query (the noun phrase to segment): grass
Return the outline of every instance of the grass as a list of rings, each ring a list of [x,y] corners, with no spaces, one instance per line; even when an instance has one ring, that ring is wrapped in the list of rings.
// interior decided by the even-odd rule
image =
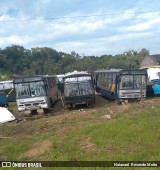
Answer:
[[[64,156],[70,160],[138,160],[160,160],[160,127],[159,110],[155,110],[154,113],[146,112],[136,115],[132,115],[128,117],[122,117],[106,123],[94,124],[89,125],[85,127],[82,127],[79,129],[74,130],[68,134],[65,140],[65,144],[57,146],[58,151],[63,151],[59,153],[64,157]],[[84,142],[88,137],[89,141]],[[89,142],[90,147],[87,147]],[[82,148],[84,143],[84,149]],[[53,157],[50,158],[53,159]]]
[[[124,109],[110,120],[104,120],[100,118],[107,113],[104,107],[95,108],[89,110],[85,109],[87,113],[80,113],[77,111],[73,111],[49,118],[43,118],[32,121],[28,121],[24,123],[19,123],[7,124],[5,132],[6,136],[13,134],[14,138],[8,139],[0,139],[0,155],[5,156],[9,160],[32,160],[39,161],[37,160],[72,161],[110,161],[160,161],[160,107],[158,103],[156,103],[155,108],[151,107],[154,103],[152,105],[146,106],[146,109],[137,109],[136,112],[133,108],[140,105],[136,103]],[[29,150],[33,149],[34,144],[38,142],[42,142],[47,139],[51,144],[48,150],[31,157],[23,157],[23,154]],[[108,106],[105,102],[107,111]],[[82,168],[86,170],[91,168]],[[102,168],[94,168],[97,169],[104,169]],[[118,108],[124,106],[117,106]],[[64,169],[70,169],[69,167]]]

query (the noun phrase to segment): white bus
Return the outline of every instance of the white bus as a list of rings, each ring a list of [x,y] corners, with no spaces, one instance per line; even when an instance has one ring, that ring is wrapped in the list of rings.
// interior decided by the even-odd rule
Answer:
[[[16,92],[16,99],[19,112],[20,111],[25,111],[27,110],[31,112],[32,110],[43,109],[44,112],[48,111],[48,109],[52,107],[54,103],[58,100],[58,86],[59,82],[57,76],[34,76],[30,77],[16,78],[14,81],[14,85]]]

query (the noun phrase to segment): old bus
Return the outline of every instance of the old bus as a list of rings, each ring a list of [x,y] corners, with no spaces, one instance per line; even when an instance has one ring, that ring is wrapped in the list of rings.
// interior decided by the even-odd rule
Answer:
[[[101,95],[111,99],[115,99],[118,102],[123,101],[123,100],[127,101],[130,99],[138,99],[146,97],[146,88],[147,72],[144,70],[128,70],[116,69],[112,69],[110,70],[103,70],[95,71],[94,73],[94,77],[96,89],[96,92],[100,93]]]
[[[160,68],[152,67],[146,69],[148,74],[148,79],[150,83],[151,81],[151,85],[153,92],[155,96],[160,95]]]
[[[8,102],[11,102],[16,100],[15,90],[13,84],[13,80],[8,80],[4,81],[0,81],[0,92],[4,92],[4,93],[6,97]]]
[[[94,85],[92,75],[85,72],[79,72],[75,71],[67,74],[63,77],[63,90],[65,105],[66,103],[67,107],[73,107],[79,104],[87,104],[87,106],[93,106],[95,102],[95,96]]]
[[[53,105],[58,99],[58,86],[59,80],[58,82],[57,76],[31,76],[33,77],[28,77],[18,78],[14,80],[14,85],[16,92],[16,99],[19,112],[20,111],[30,110],[30,111],[39,109],[43,109],[45,113],[45,111],[46,111],[53,106]]]

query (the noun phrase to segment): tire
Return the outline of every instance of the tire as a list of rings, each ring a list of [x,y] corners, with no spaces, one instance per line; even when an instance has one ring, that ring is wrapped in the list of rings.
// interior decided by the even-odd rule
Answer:
[[[49,113],[49,109],[48,108],[44,108],[44,110],[43,108],[44,114],[48,114]]]
[[[87,106],[90,108],[94,107],[95,103],[93,102],[88,102]]]

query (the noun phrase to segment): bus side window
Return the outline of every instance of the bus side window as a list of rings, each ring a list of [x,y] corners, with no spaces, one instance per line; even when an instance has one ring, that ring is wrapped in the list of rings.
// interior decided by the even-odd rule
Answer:
[[[116,73],[113,73],[113,82],[115,85],[116,79]]]
[[[3,90],[4,88],[3,84],[1,82],[0,84],[0,90]]]
[[[110,79],[112,85],[113,83],[113,73],[110,73],[111,81]]]
[[[100,75],[100,81],[102,81],[102,72]]]
[[[98,81],[100,81],[100,73],[98,73]]]
[[[103,73],[103,81],[106,82],[106,78],[105,75],[107,74]]]
[[[102,81],[104,82],[105,81],[104,78],[104,73],[102,73]]]
[[[111,84],[111,75],[112,74],[108,73],[108,83]]]
[[[99,73],[99,81],[101,81],[101,73]]]
[[[105,73],[105,79],[107,83],[107,73]]]

